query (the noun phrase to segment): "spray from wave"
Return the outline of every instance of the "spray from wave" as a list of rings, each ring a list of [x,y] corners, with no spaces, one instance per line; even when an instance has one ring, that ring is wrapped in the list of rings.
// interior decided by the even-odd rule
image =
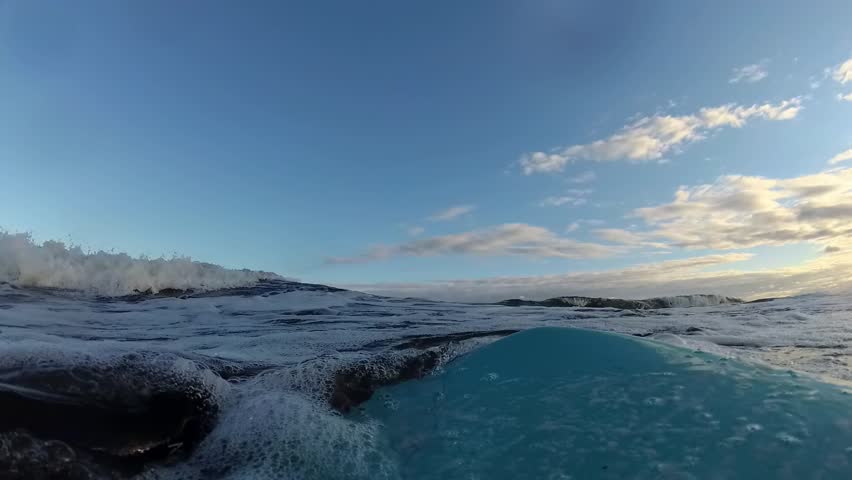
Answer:
[[[214,264],[195,261],[188,257],[159,258],[133,257],[124,253],[86,252],[78,246],[69,247],[58,241],[35,242],[30,234],[0,232],[0,281],[23,287],[43,287],[76,290],[111,296],[127,295],[136,292],[158,292],[171,289],[180,290],[214,290],[247,286],[262,280],[283,278],[273,273],[247,270],[228,269]]]

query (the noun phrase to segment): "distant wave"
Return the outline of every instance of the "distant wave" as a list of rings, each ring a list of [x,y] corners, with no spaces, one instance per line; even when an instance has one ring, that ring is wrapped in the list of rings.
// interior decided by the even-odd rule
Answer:
[[[676,296],[660,297],[637,300],[610,298],[571,296],[557,297],[540,301],[517,299],[504,300],[498,304],[510,306],[532,306],[565,307],[608,308],[631,309],[650,309],[688,307],[695,307],[742,303],[742,299],[712,294],[696,294]]]
[[[158,292],[171,289],[180,290],[214,290],[248,286],[265,279],[282,279],[277,274],[266,272],[229,269],[213,264],[195,261],[188,257],[162,258],[135,258],[123,253],[111,253],[100,251],[87,253],[79,247],[67,247],[63,242],[47,241],[41,244],[36,243],[29,234],[0,232],[0,281],[20,286],[56,288],[84,291],[110,296],[126,295],[136,292]]]

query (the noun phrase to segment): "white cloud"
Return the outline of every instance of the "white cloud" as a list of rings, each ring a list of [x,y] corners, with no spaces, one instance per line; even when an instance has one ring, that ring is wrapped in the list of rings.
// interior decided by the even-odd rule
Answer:
[[[539,205],[543,207],[555,207],[567,205],[574,206],[581,206],[587,204],[587,199],[567,195],[565,196],[553,196],[545,198]]]
[[[825,172],[786,179],[777,179],[749,176],[724,176],[712,184],[693,187],[681,187],[675,194],[674,201],[662,205],[636,209],[632,214],[643,219],[651,229],[637,233],[642,241],[653,239],[688,249],[738,249],[764,245],[780,245],[804,242],[826,243],[849,239],[852,234],[852,169],[838,169]]]
[[[430,216],[429,219],[431,221],[446,221],[455,219],[472,211],[476,208],[472,205],[457,205],[459,206],[454,206]]]
[[[407,233],[411,236],[418,236],[424,233],[426,229],[420,226],[412,226],[407,229]]]
[[[839,94],[837,95],[837,99],[841,101],[847,101],[852,102],[852,93],[847,93],[849,94]]]
[[[741,82],[751,83],[755,83],[766,78],[768,75],[767,67],[768,61],[766,60],[759,63],[752,64],[733,69],[732,76],[729,80],[729,83],[737,83]]]
[[[575,231],[579,229],[584,225],[600,226],[605,224],[604,220],[594,219],[580,219],[575,221],[568,225],[565,230],[567,234]]]
[[[837,82],[841,84],[845,84],[852,81],[852,57],[841,64],[835,67],[832,73],[832,78]]]
[[[606,241],[618,244],[630,246],[642,246],[662,249],[669,248],[669,245],[661,242],[652,241],[648,236],[644,234],[622,229],[610,228],[606,229],[599,229],[593,230],[596,236]]]
[[[588,183],[594,181],[597,177],[594,171],[585,171],[575,176],[570,178],[569,181],[576,183]]]
[[[836,155],[829,160],[828,163],[833,165],[841,162],[846,161],[852,160],[852,149],[849,149]]]
[[[570,162],[583,160],[598,161],[611,161],[624,160],[635,162],[657,160],[670,151],[675,151],[686,144],[706,138],[711,131],[725,127],[739,128],[746,124],[749,119],[757,118],[778,121],[794,119],[802,108],[802,98],[797,97],[775,104],[770,103],[748,106],[739,106],[732,104],[700,109],[696,114],[682,116],[658,115],[642,118],[624,127],[618,132],[604,139],[590,143],[565,147],[550,153],[542,152],[534,152],[523,155],[520,164],[525,174],[558,172],[562,170]]]
[[[634,210],[631,215],[644,221],[644,225],[631,225],[630,229],[600,228],[592,231],[603,243],[582,242],[561,236],[547,229],[524,224],[506,224],[486,229],[418,240],[394,246],[378,246],[362,255],[347,259],[332,259],[329,263],[354,263],[398,256],[465,255],[517,255],[535,258],[603,258],[642,249],[647,253],[660,253],[674,249],[729,250],[807,242],[820,247],[822,255],[810,261],[789,267],[758,270],[723,269],[718,267],[750,259],[752,255],[743,253],[719,254],[653,263],[617,270],[583,272],[537,277],[516,277],[405,284],[373,284],[348,286],[360,290],[393,295],[405,295],[454,300],[495,300],[523,295],[534,298],[571,294],[601,296],[638,297],[706,292],[748,297],[783,295],[848,288],[848,278],[852,268],[852,168],[837,168],[818,173],[789,178],[774,178],[751,176],[723,176],[711,184],[678,188],[671,202]],[[576,220],[565,228],[567,232],[577,231],[584,225],[597,225],[599,220]]]
[[[543,207],[554,207],[567,205],[574,206],[581,206],[588,203],[586,196],[595,190],[589,189],[569,189],[565,191],[565,195],[559,196],[551,196],[544,199],[539,205]]]
[[[607,257],[623,252],[624,247],[583,242],[560,236],[545,228],[519,223],[510,223],[494,227],[455,234],[413,240],[406,243],[390,246],[377,246],[358,256],[326,259],[327,264],[348,264],[363,263],[400,256],[424,257],[442,255],[520,256],[539,258],[600,258]]]

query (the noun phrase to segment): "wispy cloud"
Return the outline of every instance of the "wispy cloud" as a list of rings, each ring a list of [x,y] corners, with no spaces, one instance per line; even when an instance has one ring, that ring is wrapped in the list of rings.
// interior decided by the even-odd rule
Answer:
[[[569,179],[570,182],[580,184],[593,182],[597,177],[594,171],[589,170],[581,173],[577,175],[570,178]]]
[[[802,98],[796,97],[775,104],[769,103],[747,106],[739,106],[732,104],[700,109],[696,114],[682,116],[656,115],[642,118],[624,127],[618,132],[604,139],[585,144],[568,146],[551,152],[534,152],[523,155],[520,161],[521,168],[526,175],[537,173],[549,173],[561,171],[570,162],[583,160],[598,161],[611,161],[624,160],[632,162],[641,162],[661,159],[665,154],[678,149],[686,144],[704,139],[711,131],[726,127],[738,128],[755,118],[777,121],[794,119],[802,108]]]
[[[624,245],[640,247],[650,247],[660,249],[670,248],[667,244],[650,240],[649,236],[627,230],[621,229],[610,228],[608,229],[599,229],[593,230],[596,236],[606,241]]]
[[[581,206],[587,204],[587,199],[575,197],[568,195],[564,196],[553,196],[545,198],[539,205],[543,207],[555,207],[568,205],[573,206]]]
[[[415,237],[420,235],[424,233],[426,229],[420,226],[412,226],[407,228],[407,233],[411,236]]]
[[[845,101],[852,102],[852,93],[847,93],[849,94],[839,94],[837,95],[837,99],[841,101]]]
[[[852,57],[844,62],[838,65],[833,69],[832,74],[832,78],[837,82],[841,84],[845,84],[852,81]]]
[[[606,224],[603,220],[595,219],[580,219],[573,222],[566,227],[565,232],[570,233],[578,230],[584,225],[589,225],[598,226]]]
[[[573,206],[582,206],[589,202],[586,196],[595,191],[591,189],[567,189],[563,195],[555,196],[551,196],[546,198],[540,202],[539,206],[546,207],[555,207],[568,205]]]
[[[471,212],[476,208],[472,205],[459,205],[457,206],[453,206],[445,210],[439,212],[429,217],[428,219],[433,222],[440,221],[447,221],[452,220]]]
[[[729,80],[729,83],[738,83],[742,82],[751,83],[755,83],[766,78],[768,75],[767,65],[768,67],[768,60],[764,60],[759,63],[752,64],[733,69],[732,76]]]
[[[820,75],[813,75],[809,77],[809,87],[813,90],[819,89],[822,86],[823,82],[830,78],[832,75],[832,68],[824,68]]]
[[[832,165],[842,162],[852,160],[852,149],[849,149],[836,155],[827,162]]]
[[[489,228],[442,236],[429,237],[391,246],[377,246],[362,254],[352,257],[338,257],[326,259],[327,264],[356,264],[402,256],[426,257],[440,255],[520,256],[539,258],[603,258],[623,252],[623,247],[579,241],[561,236],[545,228],[521,223],[510,223]]]

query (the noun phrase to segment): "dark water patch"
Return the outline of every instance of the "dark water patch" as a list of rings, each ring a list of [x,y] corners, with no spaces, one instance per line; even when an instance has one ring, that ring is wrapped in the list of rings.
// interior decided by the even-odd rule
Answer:
[[[410,337],[407,341],[392,346],[396,350],[415,350],[412,354],[401,359],[396,356],[382,356],[342,368],[333,375],[332,392],[329,399],[330,406],[341,413],[347,413],[360,404],[370,399],[375,391],[382,387],[393,385],[410,380],[423,378],[436,368],[451,345],[476,338],[489,337],[503,337],[517,332],[519,330],[498,330],[481,332],[467,332],[444,335]],[[389,344],[384,342],[375,342],[372,347],[385,347]],[[370,348],[368,344],[360,349]]]
[[[35,437],[24,431],[0,432],[0,479],[5,480],[109,480],[125,476],[100,463],[92,455],[84,451],[79,451],[64,442],[53,440],[43,440]]]
[[[770,297],[766,298],[761,298],[745,302],[746,303],[748,304],[763,303],[769,302],[786,298],[790,298],[788,297]]]
[[[33,366],[31,355],[21,355],[19,360],[5,356],[0,376],[0,432],[13,442],[27,442],[28,448],[42,448],[45,442],[60,442],[72,447],[73,451],[100,463],[120,466],[124,472],[140,471],[146,464],[182,458],[194,448],[212,428],[219,410],[216,379],[222,379],[197,365],[170,355],[147,355],[134,353],[122,355],[105,363],[88,363],[46,359]],[[66,471],[67,477],[40,477],[41,467],[7,455],[0,460],[32,471],[18,478],[89,478],[74,470]],[[27,432],[33,439],[17,436],[14,432]]]
[[[181,356],[189,360],[212,372],[217,376],[224,380],[231,381],[237,381],[253,377],[263,372],[282,367],[279,365],[270,363],[251,361],[247,362],[230,360],[196,354],[185,354]]]
[[[445,335],[413,336],[404,337],[406,341],[395,345],[394,348],[398,350],[407,349],[423,349],[476,338],[494,336],[501,337],[510,335],[519,331],[516,329],[507,329],[503,330],[482,331],[454,333]]]
[[[813,349],[844,349],[848,346],[844,344],[794,344],[793,346],[794,348]]]
[[[740,304],[743,300],[732,297],[724,297],[713,295],[700,294],[694,295],[667,297],[659,297],[637,300],[613,298],[572,296],[556,297],[539,301],[516,298],[501,301],[496,304],[514,307],[525,306],[534,306],[564,308],[578,307],[591,308],[642,309],[655,309],[700,306],[707,306],[706,303],[717,304]]]
[[[299,316],[313,316],[324,315],[333,316],[339,313],[335,311],[327,308],[315,308],[313,309],[308,309],[298,310],[286,313]]]
[[[373,317],[377,318],[388,317],[393,317],[400,316],[400,314],[384,310],[379,311],[373,310],[362,311],[354,310],[350,311],[348,310],[344,312],[339,313],[346,316],[359,317]]]
[[[308,321],[308,319],[300,318],[296,317],[292,318],[283,318],[276,318],[268,320],[263,323],[273,325],[298,325],[304,323]]]
[[[322,319],[308,318],[276,318],[265,321],[264,323],[270,325],[315,325],[319,324],[336,325],[352,324],[357,326],[363,322],[346,320],[341,318]],[[364,328],[372,328],[372,326],[364,326]]]
[[[407,358],[400,365],[396,360],[383,362],[374,360],[346,367],[340,370],[334,375],[332,393],[329,400],[330,406],[341,413],[348,413],[355,407],[370,399],[375,391],[384,386],[392,385],[409,380],[422,378],[431,373],[438,364],[440,359],[440,353],[433,350],[427,350]],[[387,368],[376,368],[377,364],[387,363],[396,366],[389,373]]]
[[[129,337],[122,337],[117,340],[123,342],[162,342],[172,340],[175,338],[171,337],[158,336],[152,337],[140,337],[142,336],[133,337],[127,336]]]
[[[636,333],[630,334],[633,336],[642,338],[665,333],[686,336],[698,335],[704,332],[701,328],[695,327],[689,327],[685,329],[679,328],[665,328],[657,329],[645,332]]]
[[[271,279],[259,281],[250,286],[238,287],[208,291],[185,290],[170,288],[162,289],[156,292],[149,290],[137,292],[127,295],[116,297],[98,297],[97,301],[108,302],[120,302],[137,303],[151,300],[169,298],[183,299],[221,297],[267,297],[297,291],[306,291],[327,293],[342,292],[346,290],[324,285],[295,282],[286,280]]]

